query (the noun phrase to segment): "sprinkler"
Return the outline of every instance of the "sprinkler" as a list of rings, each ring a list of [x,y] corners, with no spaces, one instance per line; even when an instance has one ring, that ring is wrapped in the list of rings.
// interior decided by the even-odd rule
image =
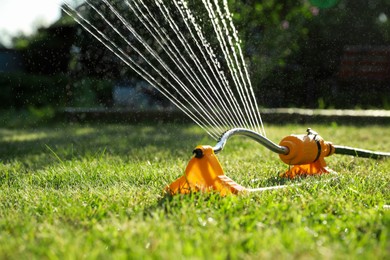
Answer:
[[[292,179],[299,176],[303,176],[325,174],[333,171],[326,166],[325,157],[335,154],[341,154],[376,159],[390,157],[390,153],[372,151],[343,146],[334,145],[330,142],[325,141],[318,133],[309,128],[306,134],[296,135],[290,135],[283,138],[278,145],[265,137],[253,131],[242,128],[235,128],[225,132],[214,147],[205,145],[200,145],[195,148],[193,152],[194,156],[187,165],[184,175],[166,187],[166,191],[171,194],[187,194],[193,192],[218,192],[223,196],[230,194],[236,194],[242,192],[251,192],[282,188],[287,186],[278,186],[254,189],[243,187],[224,174],[223,170],[216,155],[223,150],[229,138],[235,135],[242,135],[248,137],[261,144],[273,152],[277,153],[282,161],[292,167],[281,176]]]

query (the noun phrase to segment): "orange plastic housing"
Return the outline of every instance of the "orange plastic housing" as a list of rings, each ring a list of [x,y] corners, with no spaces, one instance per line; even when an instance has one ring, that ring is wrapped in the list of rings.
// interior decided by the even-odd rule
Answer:
[[[333,154],[335,150],[331,142],[326,142],[320,135],[309,132],[307,135],[293,135],[287,136],[283,138],[279,145],[287,147],[289,149],[289,153],[285,155],[279,154],[280,159],[285,163],[289,165],[294,165],[293,168],[288,170],[284,175],[286,177],[293,178],[299,175],[311,175],[325,173],[332,171],[327,168],[324,158]]]
[[[186,194],[200,191],[204,192],[217,191],[223,196],[230,194],[236,194],[247,189],[238,184],[224,174],[223,170],[211,146],[197,146],[194,151],[198,151],[201,156],[194,156],[190,161],[185,171],[185,175],[184,175],[166,187],[166,191],[171,194]]]

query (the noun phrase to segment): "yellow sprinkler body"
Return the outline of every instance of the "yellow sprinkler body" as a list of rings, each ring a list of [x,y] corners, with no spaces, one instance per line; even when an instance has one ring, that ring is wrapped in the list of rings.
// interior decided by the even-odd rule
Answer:
[[[166,191],[171,194],[186,194],[200,191],[204,192],[217,191],[223,196],[229,194],[235,194],[246,189],[225,175],[217,157],[214,152],[213,148],[210,146],[200,146],[195,147],[194,153],[195,155],[189,162],[185,171],[185,175],[175,181],[166,188]]]
[[[240,128],[236,128],[228,131],[223,134],[215,147],[198,145],[193,152],[195,154],[188,164],[184,175],[166,187],[165,191],[172,195],[177,194],[186,194],[194,192],[216,192],[223,196],[230,194],[235,194],[243,192],[252,192],[283,188],[288,187],[287,185],[259,188],[253,189],[243,187],[225,175],[217,157],[216,153],[221,152],[229,138],[234,135],[243,135],[252,139],[258,142],[274,152],[279,154],[280,159],[285,163],[294,167],[288,169],[281,177],[294,178],[298,176],[302,176],[322,174],[332,172],[327,166],[324,158],[335,153],[377,159],[390,157],[390,153],[382,152],[376,152],[354,148],[334,145],[330,142],[327,142],[313,130],[307,128],[307,134],[301,135],[289,135],[282,139],[279,145],[251,130]]]

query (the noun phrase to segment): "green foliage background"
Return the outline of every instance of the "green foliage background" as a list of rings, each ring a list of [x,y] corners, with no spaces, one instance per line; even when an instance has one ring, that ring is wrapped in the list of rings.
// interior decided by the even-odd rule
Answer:
[[[390,39],[389,0],[340,0],[332,7],[320,9],[313,5],[315,1],[271,0],[258,1],[250,0],[228,0],[229,6],[233,14],[233,19],[240,35],[245,56],[250,69],[250,75],[259,103],[266,107],[351,108],[389,108],[390,98],[390,87],[387,81],[361,81],[341,82],[337,76],[344,47],[350,45],[370,46],[389,45]],[[102,47],[86,32],[77,27],[72,19],[64,15],[62,19],[47,29],[41,29],[31,36],[21,36],[14,39],[14,47],[22,51],[27,65],[27,73],[51,76],[64,73],[70,79],[68,89],[62,89],[57,92],[59,97],[64,93],[86,93],[87,104],[96,106],[112,104],[109,90],[98,88],[93,89],[87,84],[79,84],[83,82],[104,80],[100,85],[104,85],[106,80],[116,80],[128,77],[138,77],[132,72],[127,70],[126,66],[121,65],[106,49]],[[189,5],[200,18],[207,18],[198,0],[189,0]],[[9,86],[4,88],[2,106],[21,106],[11,102]],[[72,105],[79,102],[76,95],[69,95],[61,103]],[[209,35],[213,34],[210,24],[204,23],[202,29]],[[24,106],[40,106],[40,103],[30,102],[26,100]],[[22,81],[29,81],[31,77],[27,75]],[[51,98],[43,96],[40,100],[48,100]],[[72,86],[78,87],[77,92]],[[37,95],[42,92],[37,89]],[[53,79],[54,86],[57,79]],[[17,85],[18,81],[11,84]]]

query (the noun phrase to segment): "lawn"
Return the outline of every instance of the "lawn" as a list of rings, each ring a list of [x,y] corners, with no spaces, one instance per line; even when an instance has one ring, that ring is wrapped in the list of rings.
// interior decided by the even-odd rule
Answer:
[[[327,159],[328,165],[339,173],[289,181],[277,177],[289,167],[279,160],[277,155],[245,137],[233,137],[219,157],[227,175],[244,186],[259,187],[295,183],[304,184],[279,190],[222,197],[215,194],[197,194],[170,197],[163,194],[164,187],[182,174],[196,144],[216,144],[203,131],[192,125],[157,124],[153,125],[85,124],[56,123],[42,126],[0,128],[0,259],[26,259],[35,258],[66,259],[97,258],[106,259],[137,258],[174,259],[180,258],[203,259],[247,258],[252,259],[274,258],[295,259],[319,258],[324,259],[390,259],[390,211],[384,205],[390,205],[390,160],[374,160],[335,155]],[[327,140],[337,144],[390,152],[390,126],[346,126],[330,124],[326,125],[288,125],[282,126],[266,125],[267,137],[276,142],[291,133],[304,133],[307,127],[313,128]]]

